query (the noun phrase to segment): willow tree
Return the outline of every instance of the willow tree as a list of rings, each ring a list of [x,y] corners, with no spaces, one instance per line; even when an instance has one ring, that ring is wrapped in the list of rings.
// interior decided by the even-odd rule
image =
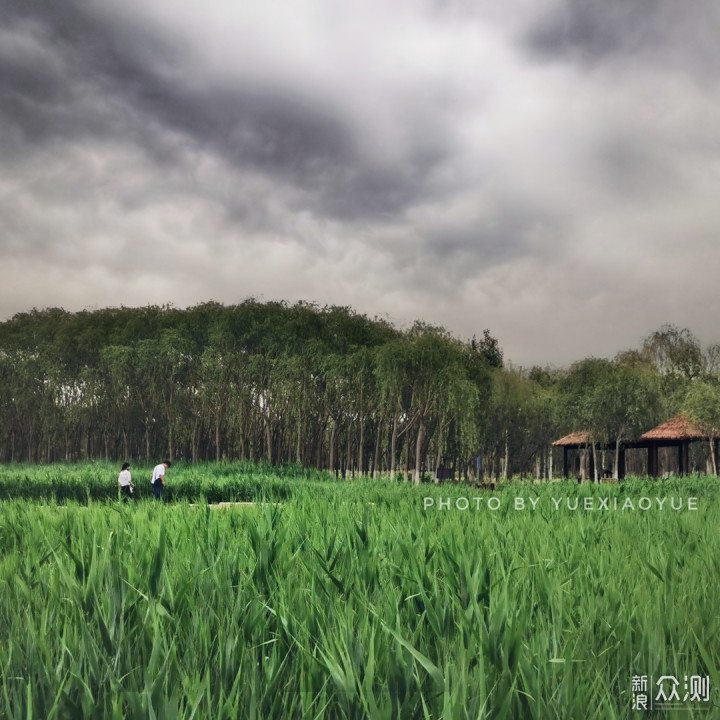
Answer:
[[[650,366],[635,354],[622,354],[614,361],[603,359],[589,358],[573,364],[568,374],[560,384],[558,398],[562,417],[569,428],[587,431],[589,435],[589,444],[593,455],[595,471],[594,480],[598,480],[597,444],[615,444],[614,477],[618,477],[619,455],[623,440],[631,439],[657,420],[660,412],[661,390],[658,376]]]
[[[136,346],[138,370],[136,377],[138,384],[136,395],[143,410],[144,421],[146,432],[146,450],[149,459],[150,453],[150,430],[155,429],[154,442],[166,444],[169,459],[175,459],[175,435],[183,415],[184,395],[192,385],[188,380],[188,372],[192,355],[190,344],[186,337],[177,330],[164,330],[158,338],[139,341]]]
[[[615,446],[615,452],[613,466],[613,478],[619,479],[619,458],[623,441],[636,439],[647,429],[655,425],[660,419],[662,412],[662,389],[660,379],[653,367],[643,362],[633,353],[620,353],[608,367],[602,382],[597,388],[595,395],[601,411],[604,415],[601,434],[608,443],[613,442]]]
[[[573,364],[558,388],[557,403],[558,416],[567,429],[584,431],[588,433],[588,445],[584,450],[592,452],[595,470],[594,480],[598,480],[597,473],[598,466],[596,448],[597,442],[603,439],[606,413],[602,388],[610,372],[610,361],[596,358],[587,358]],[[584,462],[580,473],[584,479]]]
[[[437,461],[452,443],[452,453],[466,452],[477,418],[472,407],[472,372],[457,359],[461,344],[443,330],[422,325],[403,333],[384,321],[365,317],[348,308],[249,301],[231,307],[207,303],[185,310],[167,307],[119,308],[73,313],[55,309],[21,314],[0,325],[0,364],[5,384],[0,390],[2,457],[40,459],[62,456],[63,440],[66,458],[122,452],[124,457],[163,454],[194,459],[240,456],[281,461],[336,465],[340,455],[343,467],[377,471],[383,451],[394,474],[401,444],[406,463],[414,456],[417,476],[429,451]],[[472,352],[500,362],[499,347],[487,333]]]
[[[409,386],[411,423],[415,429],[414,472],[414,482],[419,485],[422,480],[422,470],[425,458],[427,442],[440,430],[448,428],[448,419],[460,408],[471,403],[476,391],[467,375],[462,346],[442,328],[416,323],[409,333],[409,341],[404,356],[405,376]]]
[[[399,337],[390,342],[386,343],[377,350],[375,360],[375,373],[380,403],[384,410],[385,417],[391,419],[391,426],[388,453],[388,466],[390,480],[394,480],[397,466],[397,443],[410,427],[408,414],[409,410],[406,389],[409,383],[409,369],[406,364],[407,338]]]
[[[714,475],[718,474],[716,446],[717,440],[720,436],[720,380],[714,376],[695,381],[691,384],[685,398],[683,408],[692,419],[708,437],[711,462]]]
[[[706,363],[699,341],[689,329],[665,324],[644,339],[641,353],[656,367],[661,379],[663,408],[665,416],[675,415],[681,408],[686,394],[692,382],[703,374]]]
[[[492,389],[489,400],[489,419],[486,437],[486,447],[489,451],[490,463],[496,466],[496,475],[505,479],[512,474],[512,459],[515,455],[521,461],[529,427],[529,421],[535,402],[535,387],[525,379],[519,370],[502,368],[494,370],[492,378]]]

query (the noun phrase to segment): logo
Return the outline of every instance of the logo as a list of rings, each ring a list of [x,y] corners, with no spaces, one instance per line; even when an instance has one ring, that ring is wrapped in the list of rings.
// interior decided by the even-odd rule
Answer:
[[[710,709],[702,706],[708,704],[710,699],[710,681],[709,676],[687,675],[681,680],[672,675],[662,675],[655,681],[652,675],[633,675],[632,680],[632,710],[648,711],[658,709]]]

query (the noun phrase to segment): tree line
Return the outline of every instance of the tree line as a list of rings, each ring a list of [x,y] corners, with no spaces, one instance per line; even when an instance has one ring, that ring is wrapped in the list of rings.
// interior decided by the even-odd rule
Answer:
[[[443,328],[418,322],[408,329],[337,306],[322,307],[307,303],[261,302],[251,299],[231,307],[212,302],[185,309],[169,307],[113,308],[73,313],[54,308],[18,314],[0,325],[0,461],[48,462],[91,458],[200,460],[243,459],[326,469],[344,477],[382,474],[420,481],[425,476],[467,478],[475,475],[475,458],[482,455],[485,473],[497,477],[528,474],[546,478],[552,471],[551,441],[572,429],[587,429],[594,443],[631,439],[664,417],[686,406],[711,427],[720,426],[712,398],[718,398],[718,345],[703,351],[691,332],[666,325],[647,338],[638,350],[627,351],[610,360],[588,358],[565,369],[507,366],[498,340],[487,329],[478,337],[461,341]]]

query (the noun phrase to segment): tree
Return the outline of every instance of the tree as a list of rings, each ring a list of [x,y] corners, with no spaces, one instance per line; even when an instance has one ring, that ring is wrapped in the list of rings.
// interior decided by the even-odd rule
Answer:
[[[512,476],[513,458],[517,458],[519,468],[529,457],[527,440],[530,429],[537,397],[536,388],[523,377],[522,372],[516,369],[497,369],[493,374],[492,390],[490,398],[490,418],[486,439],[486,454],[496,469],[495,475],[504,479]]]
[[[560,385],[558,399],[559,415],[568,429],[588,431],[589,444],[593,453],[596,481],[598,469],[596,444],[615,444],[614,477],[618,477],[619,454],[622,442],[630,438],[655,423],[658,417],[661,395],[657,377],[647,362],[641,363],[635,355],[621,355],[619,360],[611,361],[603,359],[589,358],[573,364],[568,374]]]
[[[684,409],[690,417],[709,438],[710,448],[710,454],[714,475],[718,473],[715,448],[715,441],[720,435],[720,382],[716,379],[696,380],[691,384],[686,395],[684,403]]]
[[[499,368],[503,367],[503,352],[497,339],[491,336],[489,328],[483,331],[483,338],[478,341],[474,335],[470,343],[471,349],[480,353],[484,358],[488,366],[492,368]]]
[[[175,458],[265,457],[273,462],[296,461],[334,467],[339,457],[344,471],[376,472],[384,450],[394,473],[401,443],[406,462],[414,456],[417,480],[429,455],[438,464],[447,452],[463,457],[477,441],[479,419],[476,397],[488,381],[488,366],[503,362],[498,342],[488,334],[471,350],[444,330],[420,324],[410,332],[401,332],[382,320],[370,319],[345,307],[261,302],[251,299],[230,307],[208,302],[186,310],[169,307],[118,308],[70,313],[56,308],[23,313],[0,325],[0,459],[106,456],[150,457],[160,453]]]
[[[643,354],[660,372],[665,416],[675,415],[681,408],[690,383],[704,372],[705,360],[698,339],[686,328],[679,328],[670,324],[666,324],[645,338],[642,348]]]
[[[384,415],[392,420],[391,433],[388,452],[388,464],[390,480],[394,480],[397,460],[397,443],[411,426],[410,410],[409,403],[410,368],[407,362],[409,343],[409,339],[403,335],[385,344],[377,349],[374,365],[374,369],[380,402],[384,410]]]
[[[623,440],[634,439],[646,429],[656,424],[660,418],[661,410],[661,387],[658,376],[650,366],[635,361],[635,358],[621,355],[609,367],[609,371],[602,386],[598,388],[604,400],[602,405],[605,416],[605,425],[604,436],[608,442],[613,440],[615,444],[615,456],[613,470],[613,478],[619,479],[619,455]]]

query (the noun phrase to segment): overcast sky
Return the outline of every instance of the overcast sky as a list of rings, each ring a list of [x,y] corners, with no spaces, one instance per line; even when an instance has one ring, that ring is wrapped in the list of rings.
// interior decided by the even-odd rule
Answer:
[[[248,297],[339,304],[404,325],[417,318],[443,325],[464,339],[490,328],[514,364],[565,364],[589,355],[612,356],[667,322],[689,327],[704,343],[720,341],[720,6],[716,0],[504,0],[204,0],[62,0],[3,0],[0,41],[0,321],[33,307],[88,308],[172,303],[180,307],[211,300],[234,304]]]

